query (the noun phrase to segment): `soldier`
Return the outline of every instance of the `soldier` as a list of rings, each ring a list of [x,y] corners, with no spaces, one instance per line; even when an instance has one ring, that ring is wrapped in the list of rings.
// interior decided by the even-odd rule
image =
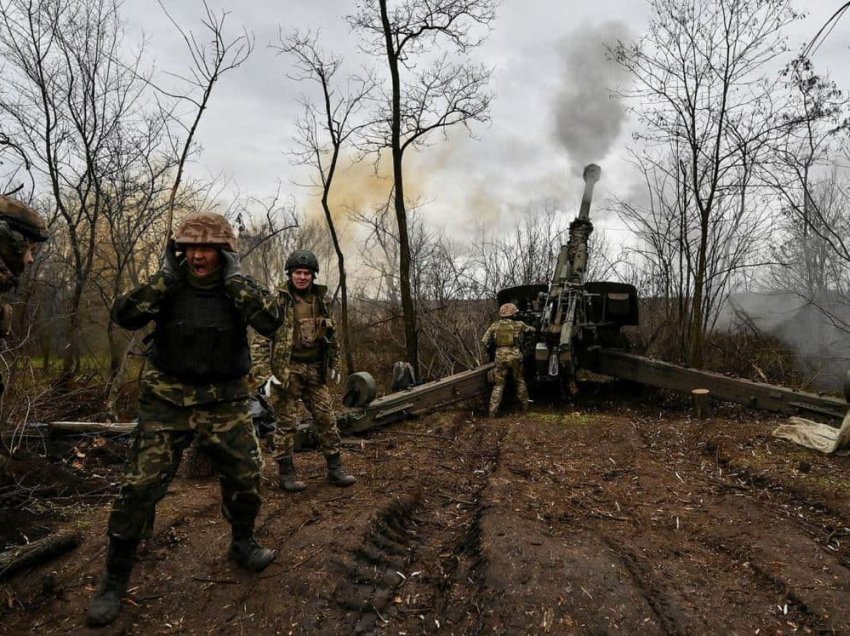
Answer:
[[[224,216],[205,212],[186,218],[167,248],[164,265],[148,282],[117,298],[111,311],[115,322],[127,329],[137,330],[154,320],[150,366],[143,379],[139,397],[138,424],[123,484],[108,522],[109,544],[105,575],[88,611],[89,625],[102,626],[112,622],[119,614],[121,598],[126,591],[136,548],[141,539],[151,536],[156,504],[165,495],[179,465],[182,454],[195,437],[218,475],[222,493],[222,512],[233,528],[228,557],[247,570],[261,571],[273,561],[276,553],[257,544],[252,530],[261,504],[259,490],[262,461],[249,410],[250,390],[246,379],[251,367],[247,325],[269,337],[280,325],[280,311],[272,295],[240,269],[234,232]]]
[[[271,376],[271,401],[279,425],[273,437],[275,459],[279,466],[281,488],[288,492],[301,492],[307,485],[298,479],[293,460],[299,398],[312,414],[327,466],[327,481],[334,485],[344,487],[354,484],[356,480],[342,465],[340,453],[340,438],[327,384],[328,379],[340,381],[338,346],[325,298],[327,288],[314,282],[320,268],[316,256],[308,250],[297,250],[289,255],[285,264],[287,280],[276,289],[284,321],[270,341],[256,343],[254,351],[259,367],[254,373],[264,378]]]
[[[483,344],[488,347],[495,346],[495,357],[494,384],[489,405],[489,417],[495,417],[501,402],[508,374],[512,375],[516,384],[517,395],[524,413],[528,410],[529,398],[523,370],[521,344],[523,333],[533,333],[534,329],[525,323],[514,318],[520,310],[514,303],[505,303],[499,309],[500,320],[492,323],[485,333],[482,339]]]
[[[26,267],[34,262],[34,254],[40,244],[49,239],[45,221],[34,209],[14,199],[0,195],[0,293],[9,291],[17,287],[19,279]],[[6,304],[0,306],[0,339],[8,336],[11,325],[12,309],[10,305]],[[4,388],[2,379],[0,379],[0,395]]]

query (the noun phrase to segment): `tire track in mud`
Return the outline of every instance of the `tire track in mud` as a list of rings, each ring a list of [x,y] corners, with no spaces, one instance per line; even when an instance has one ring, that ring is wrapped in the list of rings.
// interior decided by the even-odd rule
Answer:
[[[757,474],[735,461],[734,457],[721,454],[714,441],[696,441],[683,434],[684,443],[661,439],[657,430],[649,431],[641,428],[639,432],[646,448],[658,450],[659,441],[667,464],[674,464],[689,483],[694,497],[704,501],[696,528],[689,533],[688,543],[695,543],[710,551],[718,562],[724,560],[738,573],[751,605],[761,604],[762,624],[775,629],[789,627],[822,633],[847,630],[850,626],[839,609],[850,592],[850,571],[847,567],[846,549],[832,551],[827,545],[836,528],[846,525],[845,515],[821,496],[814,496],[785,478],[775,478],[767,473]],[[697,455],[709,456],[719,469],[715,477],[713,466],[705,467],[693,461],[686,465],[672,459],[673,455],[692,444]]]
[[[454,630],[463,625],[466,634],[477,619],[476,601],[480,596],[476,574],[482,560],[480,540],[481,495],[498,463],[503,430],[456,418],[445,435],[456,441],[436,450],[432,457],[434,463],[442,466],[441,470],[420,474],[417,491],[411,496],[397,499],[376,514],[356,547],[338,564],[342,577],[332,595],[335,603],[346,613],[343,621],[334,622],[335,629],[360,633],[389,628],[426,633],[451,626]]]
[[[786,622],[818,630],[824,623],[805,614],[804,604],[788,603],[787,614],[777,610],[778,591],[737,555],[719,551],[696,536],[705,529],[711,535],[739,518],[738,511],[716,499],[716,486],[703,474],[699,463],[686,470],[680,462],[690,462],[687,445],[660,449],[660,445],[647,443],[638,426],[621,420],[604,421],[601,427],[566,425],[563,418],[530,433],[524,429],[525,445],[512,438],[508,468],[494,480],[507,483],[491,495],[503,504],[488,512],[489,553],[498,557],[487,580],[493,607],[498,599],[508,606],[525,606],[529,618],[509,624],[510,616],[502,617],[501,633],[518,630],[580,632],[618,629],[639,630],[643,633],[702,633],[745,628],[787,630]],[[541,594],[526,594],[497,576],[500,568],[512,578],[530,577],[530,582],[540,585],[539,570],[546,567],[547,553],[558,554],[559,567],[553,575],[568,593],[563,604],[548,608],[553,621],[540,611]],[[515,505],[540,494],[542,480],[551,496],[537,507]],[[506,532],[526,539],[526,545],[512,548],[512,542],[492,538]],[[570,456],[558,459],[552,447],[571,448]],[[488,631],[500,629],[497,617],[487,618]],[[835,598],[825,606],[837,608],[842,604]],[[767,521],[764,532],[770,536],[771,524]]]

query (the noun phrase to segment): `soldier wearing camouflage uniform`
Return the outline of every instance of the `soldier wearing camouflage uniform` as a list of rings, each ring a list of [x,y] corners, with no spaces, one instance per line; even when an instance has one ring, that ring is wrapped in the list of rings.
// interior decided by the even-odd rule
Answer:
[[[44,220],[35,210],[19,201],[5,196],[0,196],[0,294],[16,288],[26,267],[34,262],[34,254],[40,244],[48,239],[47,225]],[[11,328],[12,310],[10,304],[2,304],[0,308],[0,339],[8,336]],[[0,377],[0,395],[6,386]]]
[[[492,323],[485,333],[482,339],[483,344],[488,347],[495,347],[494,384],[489,405],[489,417],[495,417],[501,403],[506,382],[509,374],[513,376],[519,401],[523,412],[527,412],[529,401],[528,391],[524,377],[521,346],[523,333],[533,333],[535,329],[519,320],[513,319],[520,310],[513,302],[501,305],[499,312],[500,320]]]
[[[316,256],[308,250],[296,250],[288,257],[285,266],[288,279],[276,289],[284,321],[270,341],[254,341],[255,375],[263,379],[271,377],[271,402],[278,424],[274,437],[274,457],[279,466],[281,488],[289,493],[303,491],[307,485],[298,479],[293,460],[299,398],[312,415],[328,470],[326,479],[332,484],[344,487],[352,485],[357,480],[341,466],[340,439],[327,381],[340,379],[338,347],[333,324],[325,299],[326,288],[314,282],[320,268]]]
[[[168,247],[164,265],[148,282],[117,298],[112,309],[114,321],[126,329],[137,330],[154,321],[149,369],[143,379],[139,397],[138,424],[124,481],[108,522],[109,545],[105,576],[89,610],[89,623],[94,626],[106,625],[116,618],[127,586],[137,543],[151,534],[157,502],[164,496],[178,468],[183,451],[196,439],[220,478],[223,513],[233,529],[228,557],[247,569],[260,572],[274,560],[276,553],[257,544],[252,533],[261,502],[259,494],[261,457],[250,415],[248,375],[252,367],[246,329],[249,325],[262,334],[272,335],[280,324],[280,311],[271,293],[241,271],[234,232],[224,216],[208,213],[189,216],[182,224]]]

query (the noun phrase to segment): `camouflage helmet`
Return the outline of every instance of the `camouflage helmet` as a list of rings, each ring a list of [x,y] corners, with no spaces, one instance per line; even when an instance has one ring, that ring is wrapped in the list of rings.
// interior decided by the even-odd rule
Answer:
[[[512,317],[519,313],[519,309],[515,304],[511,303],[507,303],[500,306],[499,315],[502,318],[507,318]]]
[[[34,209],[15,199],[0,195],[0,219],[4,220],[11,229],[19,233],[26,239],[37,242],[45,242],[49,237],[46,222]]]
[[[198,245],[209,245],[219,247],[233,252],[237,251],[236,237],[232,227],[224,216],[214,213],[197,213],[189,216],[184,219],[174,236],[175,243],[179,246]]]
[[[292,252],[288,257],[285,264],[285,270],[288,275],[293,270],[302,268],[311,270],[315,274],[319,274],[319,265],[318,260],[314,253],[308,250],[300,249]]]

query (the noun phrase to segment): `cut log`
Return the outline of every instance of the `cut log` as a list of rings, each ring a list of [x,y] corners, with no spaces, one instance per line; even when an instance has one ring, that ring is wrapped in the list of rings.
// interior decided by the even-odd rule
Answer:
[[[0,553],[0,580],[7,579],[20,569],[41,564],[59,556],[79,545],[81,538],[80,532],[73,530],[62,530],[37,541]]]
[[[62,421],[48,423],[48,428],[50,435],[59,435],[95,433],[102,434],[126,434],[134,431],[136,427],[136,422],[120,423],[86,422]]]
[[[710,391],[707,389],[693,389],[691,393],[695,415],[698,418],[710,417],[711,413]]]

